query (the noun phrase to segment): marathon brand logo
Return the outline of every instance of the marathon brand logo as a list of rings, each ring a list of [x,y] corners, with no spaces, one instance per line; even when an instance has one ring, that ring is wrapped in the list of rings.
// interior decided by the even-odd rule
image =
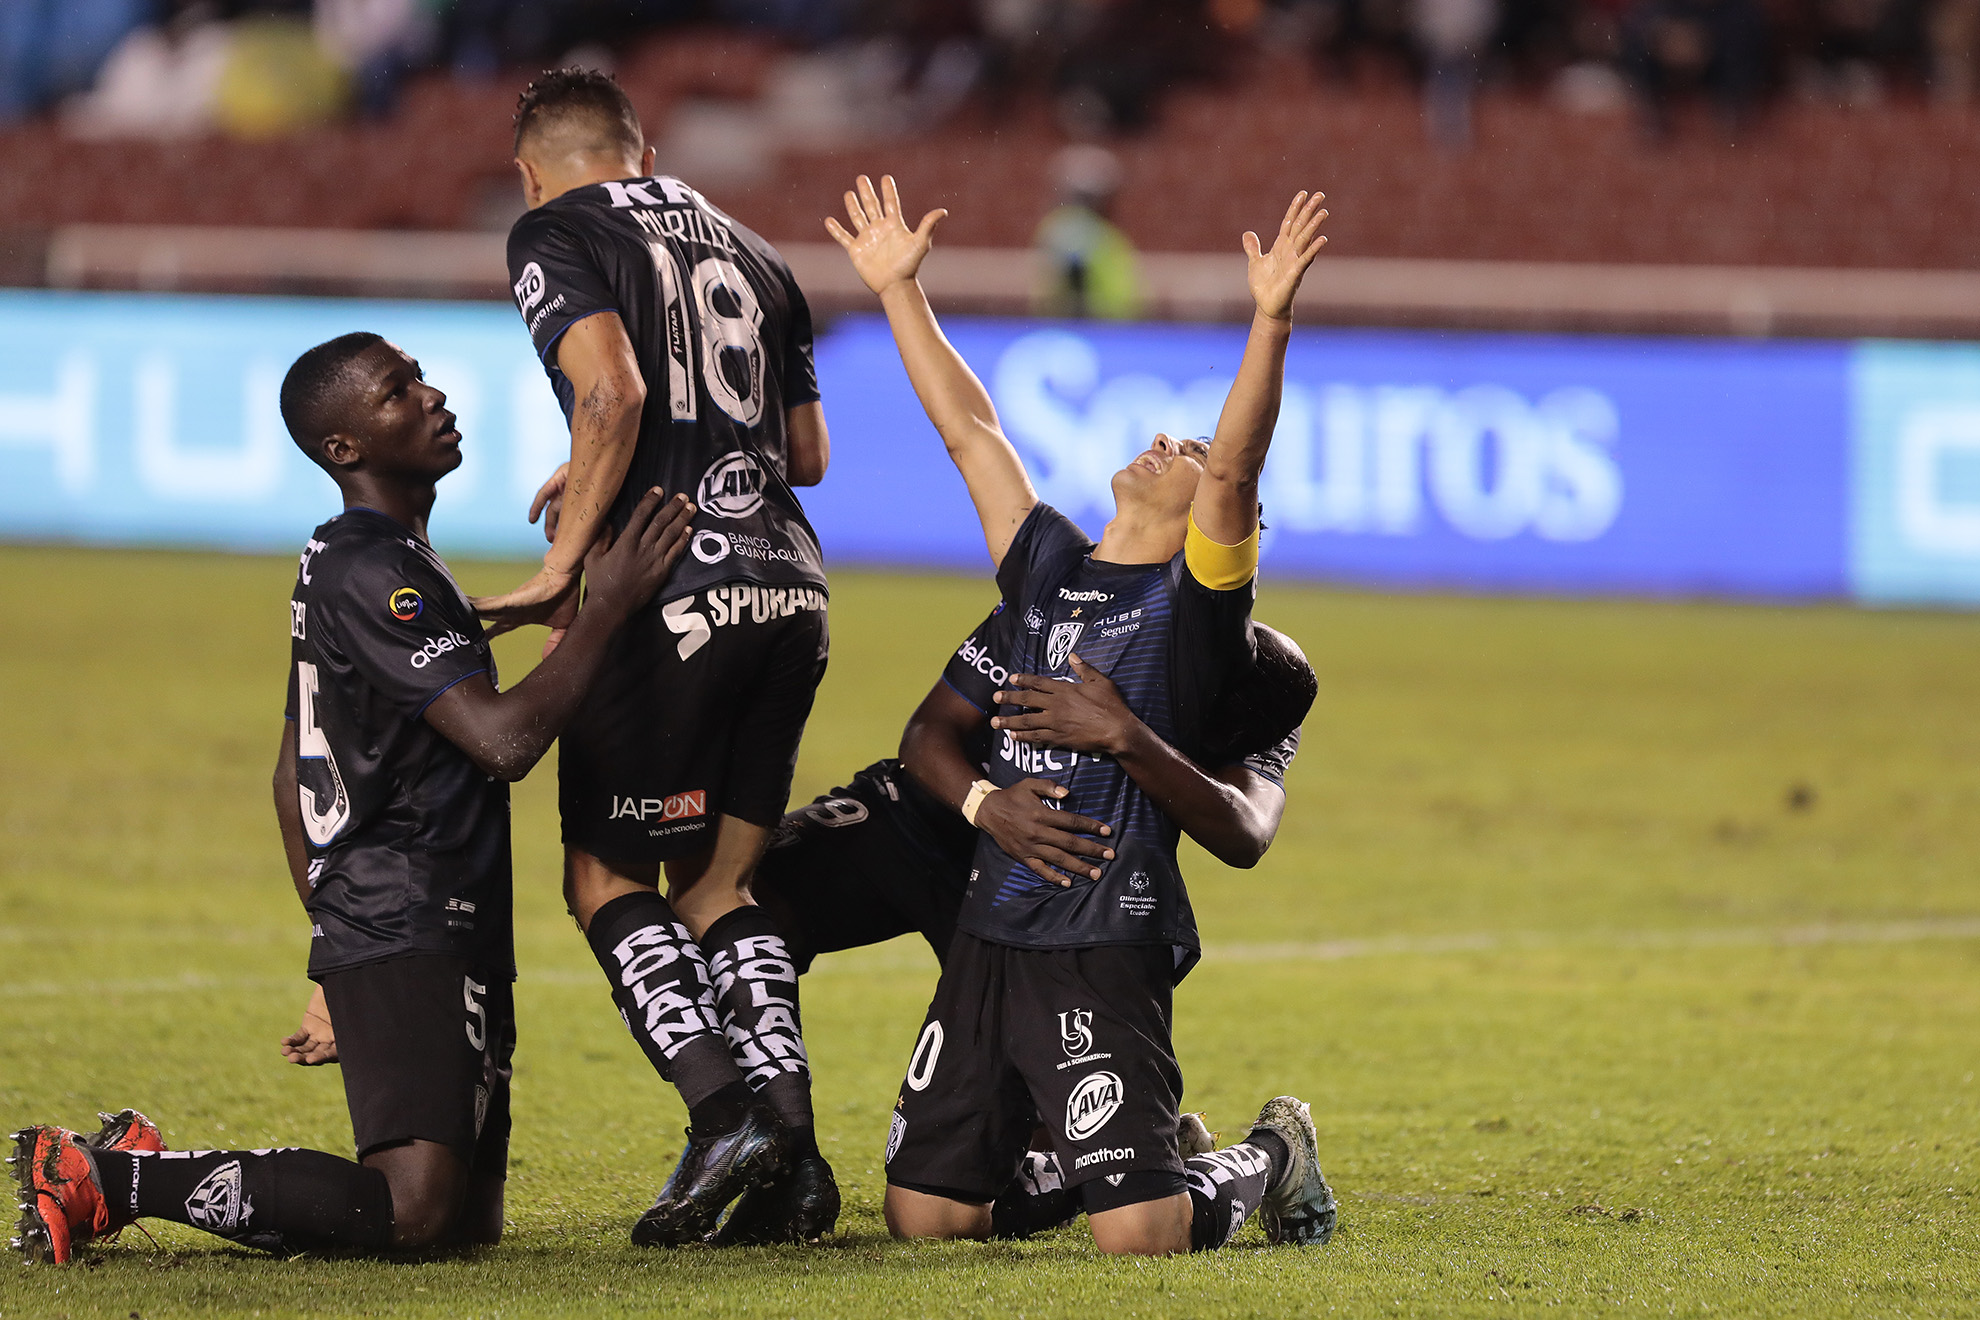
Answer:
[[[1123,1147],[1121,1148],[1101,1148],[1077,1157],[1073,1162],[1073,1170],[1079,1170],[1102,1162],[1119,1162],[1135,1158],[1135,1147]]]
[[[1058,597],[1064,601],[1085,603],[1089,602],[1108,603],[1113,599],[1113,593],[1097,590],[1076,591],[1062,587],[1058,589]]]
[[[823,611],[828,599],[822,590],[803,587],[771,587],[748,583],[730,583],[673,601],[662,607],[662,618],[669,630],[681,638],[676,647],[681,660],[688,659],[707,644],[715,628],[747,623],[763,624],[806,611]],[[705,606],[705,613],[696,606]]]
[[[1111,1072],[1099,1071],[1088,1075],[1077,1084],[1068,1099],[1065,1123],[1066,1136],[1072,1142],[1083,1142],[1100,1131],[1124,1105],[1124,1089],[1120,1078]]]
[[[753,455],[737,449],[721,456],[705,471],[699,483],[696,502],[699,507],[715,517],[727,519],[740,519],[755,513],[763,504],[764,472]]]
[[[652,819],[667,821],[706,816],[706,790],[694,790],[658,798],[613,797],[613,805],[609,819],[634,818],[643,822]]]
[[[546,289],[546,279],[539,262],[531,261],[524,266],[513,288],[521,312],[525,317],[541,301]]]
[[[471,647],[474,643],[457,631],[450,630],[441,637],[427,639],[423,646],[410,654],[409,661],[413,668],[422,669],[446,654],[458,649]]]
[[[388,608],[393,617],[401,622],[413,622],[423,613],[423,599],[417,590],[408,586],[402,586],[391,593],[388,602]]]
[[[971,637],[956,651],[956,656],[970,669],[986,677],[994,684],[1001,686],[1007,683],[1010,671],[1007,666],[998,664],[986,645],[978,643],[975,637]]]

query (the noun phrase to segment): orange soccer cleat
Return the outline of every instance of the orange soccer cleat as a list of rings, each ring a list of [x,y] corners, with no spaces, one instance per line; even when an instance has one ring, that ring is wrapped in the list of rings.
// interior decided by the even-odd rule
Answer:
[[[15,1152],[9,1159],[19,1185],[20,1216],[18,1234],[12,1243],[29,1262],[67,1263],[76,1246],[121,1227],[129,1220],[115,1221],[106,1202],[87,1148],[75,1132],[42,1124],[15,1133]]]
[[[98,1112],[103,1126],[95,1136],[82,1138],[83,1144],[93,1149],[126,1152],[160,1152],[168,1149],[158,1126],[137,1110],[126,1108],[114,1114]]]

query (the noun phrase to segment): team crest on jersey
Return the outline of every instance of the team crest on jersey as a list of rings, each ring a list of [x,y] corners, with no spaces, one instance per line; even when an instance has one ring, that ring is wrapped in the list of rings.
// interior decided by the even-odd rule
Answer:
[[[393,617],[402,622],[413,622],[423,613],[423,599],[417,590],[408,586],[402,586],[394,591],[389,598],[388,606]]]
[[[1123,1086],[1120,1078],[1111,1072],[1099,1071],[1088,1075],[1079,1082],[1068,1098],[1065,1127],[1067,1138],[1075,1142],[1082,1142],[1098,1133],[1124,1104]]]
[[[252,1206],[243,1193],[241,1163],[233,1160],[211,1171],[196,1187],[185,1203],[188,1220],[192,1225],[217,1234],[228,1234],[237,1231],[251,1216]]]
[[[734,519],[747,517],[761,507],[763,500],[764,473],[755,458],[747,452],[738,450],[722,455],[707,469],[700,481],[696,501],[699,507],[716,517]]]
[[[1054,625],[1049,636],[1046,653],[1047,670],[1056,670],[1064,665],[1083,632],[1086,624],[1079,622],[1068,622]]]

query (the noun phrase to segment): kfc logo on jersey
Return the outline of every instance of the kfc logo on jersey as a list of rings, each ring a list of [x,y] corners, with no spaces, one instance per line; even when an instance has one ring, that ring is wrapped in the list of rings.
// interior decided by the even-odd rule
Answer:
[[[1079,622],[1068,622],[1054,625],[1049,636],[1046,653],[1047,669],[1054,670],[1061,668],[1066,662],[1086,626]]]
[[[393,617],[402,622],[412,622],[423,613],[423,599],[418,591],[408,586],[404,586],[394,591],[388,599],[388,608]]]
[[[956,654],[966,666],[988,678],[993,684],[1002,685],[1008,681],[1009,671],[1007,667],[997,664],[987,647],[972,638],[965,641]]]
[[[1088,1075],[1077,1084],[1068,1099],[1065,1126],[1067,1138],[1075,1142],[1084,1141],[1099,1132],[1123,1106],[1124,1094],[1121,1079],[1111,1072],[1099,1071]]]
[[[1058,1014],[1062,1046],[1069,1057],[1077,1057],[1087,1054],[1092,1048],[1094,1041],[1091,1025],[1093,1016],[1092,1010],[1074,1010]]]
[[[525,317],[542,298],[546,289],[545,275],[539,263],[532,261],[525,265],[513,289],[521,312]]]
[[[450,630],[441,637],[427,639],[423,646],[410,654],[409,661],[414,669],[423,669],[433,661],[454,650],[472,646],[470,640],[456,631]]]
[[[701,508],[714,516],[726,519],[744,518],[756,512],[763,503],[764,472],[756,459],[748,453],[738,450],[722,455],[707,469],[699,483],[696,502]]]
[[[669,821],[706,815],[706,790],[695,790],[658,798],[614,797],[610,820],[629,817],[644,821],[651,819]]]

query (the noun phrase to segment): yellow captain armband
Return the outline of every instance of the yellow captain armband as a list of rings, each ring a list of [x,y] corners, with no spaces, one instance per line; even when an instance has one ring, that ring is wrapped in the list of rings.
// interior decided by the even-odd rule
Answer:
[[[1185,560],[1191,575],[1204,586],[1219,591],[1232,590],[1244,585],[1254,577],[1258,565],[1260,529],[1256,526],[1249,536],[1235,545],[1226,545],[1212,540],[1198,526],[1192,509],[1188,522],[1185,546]]]

